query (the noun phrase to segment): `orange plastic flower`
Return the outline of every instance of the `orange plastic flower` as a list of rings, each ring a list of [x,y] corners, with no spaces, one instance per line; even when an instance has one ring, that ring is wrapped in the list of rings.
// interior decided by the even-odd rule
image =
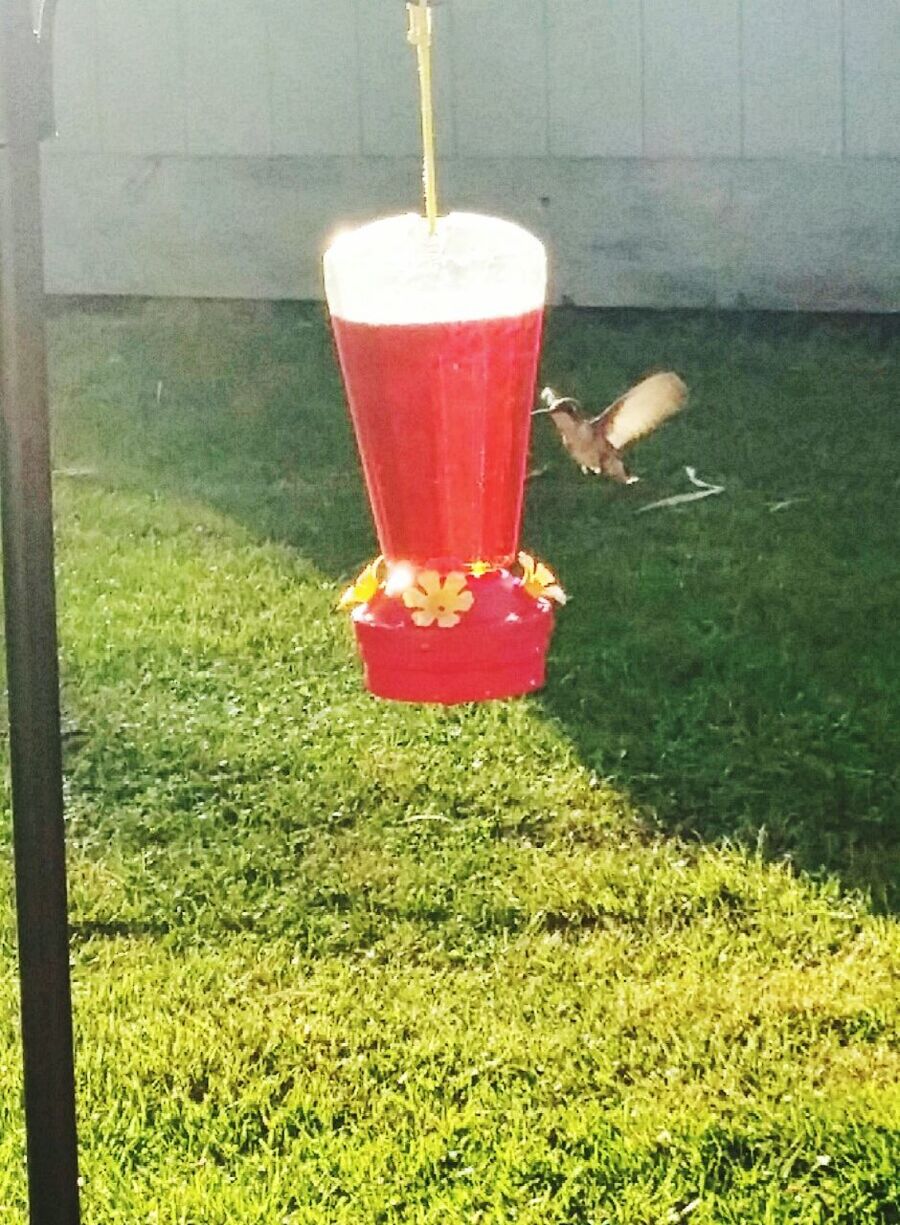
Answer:
[[[380,555],[362,571],[353,584],[342,593],[339,603],[341,608],[347,608],[358,604],[365,603],[372,599],[379,589],[380,583],[380,572],[383,560]]]
[[[552,571],[544,564],[538,562],[529,554],[521,552],[517,558],[523,571],[522,580],[525,591],[535,599],[544,598],[554,601],[562,605],[566,603],[567,597]]]
[[[418,574],[415,585],[403,591],[403,600],[406,607],[413,610],[412,619],[417,626],[427,628],[436,623],[439,628],[452,628],[459,623],[461,614],[470,610],[474,602],[473,592],[466,590],[466,575],[460,572],[450,572],[443,581],[437,571],[428,570]]]

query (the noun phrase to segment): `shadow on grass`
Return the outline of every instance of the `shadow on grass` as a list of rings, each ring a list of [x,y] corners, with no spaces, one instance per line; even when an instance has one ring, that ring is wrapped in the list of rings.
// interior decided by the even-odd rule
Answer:
[[[688,837],[739,840],[791,858],[804,871],[836,873],[849,886],[869,890],[877,907],[894,910],[900,902],[898,579],[898,483],[889,458],[897,454],[897,323],[893,320],[557,311],[550,318],[544,361],[545,379],[599,408],[649,365],[673,365],[692,387],[692,409],[635,453],[642,483],[630,491],[582,478],[561,456],[545,422],[535,432],[536,465],[550,468],[530,485],[525,541],[557,568],[573,599],[559,619],[548,687],[538,700],[565,727],[587,767],[628,791],[658,828]],[[293,304],[118,303],[111,310],[61,303],[53,325],[58,467],[96,469],[101,480],[195,497],[243,523],[254,535],[284,540],[337,580],[351,574],[377,550],[322,308]],[[634,514],[641,504],[687,489],[684,466],[725,487],[725,494],[680,509]]]

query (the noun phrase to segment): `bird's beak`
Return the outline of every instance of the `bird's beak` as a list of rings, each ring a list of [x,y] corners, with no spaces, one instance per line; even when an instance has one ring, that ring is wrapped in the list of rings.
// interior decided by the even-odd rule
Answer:
[[[531,415],[542,415],[552,413],[561,409],[573,409],[577,411],[581,408],[579,403],[570,397],[559,397],[550,387],[545,387],[540,394],[540,400],[544,407],[534,409]]]
[[[541,392],[539,398],[541,403],[544,407],[535,408],[531,415],[537,415],[546,414],[552,411],[552,405],[556,398],[555,393],[549,388],[545,387]]]

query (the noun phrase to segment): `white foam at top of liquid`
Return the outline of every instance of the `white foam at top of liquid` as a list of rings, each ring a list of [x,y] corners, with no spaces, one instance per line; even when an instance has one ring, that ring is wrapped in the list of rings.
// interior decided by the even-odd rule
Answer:
[[[353,322],[381,324],[438,323],[517,316],[543,307],[546,293],[546,253],[541,241],[520,226],[495,217],[457,212],[438,219],[436,235],[429,235],[426,219],[416,214],[391,216],[336,235],[324,255],[325,289],[331,315]]]

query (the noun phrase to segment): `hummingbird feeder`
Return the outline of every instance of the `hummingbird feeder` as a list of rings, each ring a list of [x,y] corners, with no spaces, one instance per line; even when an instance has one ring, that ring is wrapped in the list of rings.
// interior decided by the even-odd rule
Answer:
[[[408,5],[410,38],[418,57],[424,154],[425,217],[410,213],[377,220],[337,236],[324,255],[325,288],[339,360],[381,552],[345,593],[341,603],[350,608],[368,690],[382,698],[447,704],[507,697],[537,689],[544,683],[546,657],[554,620],[553,604],[566,600],[550,569],[519,549],[519,535],[547,281],[546,253],[541,241],[519,226],[496,217],[464,213],[438,216],[431,80],[431,13],[426,0]]]

